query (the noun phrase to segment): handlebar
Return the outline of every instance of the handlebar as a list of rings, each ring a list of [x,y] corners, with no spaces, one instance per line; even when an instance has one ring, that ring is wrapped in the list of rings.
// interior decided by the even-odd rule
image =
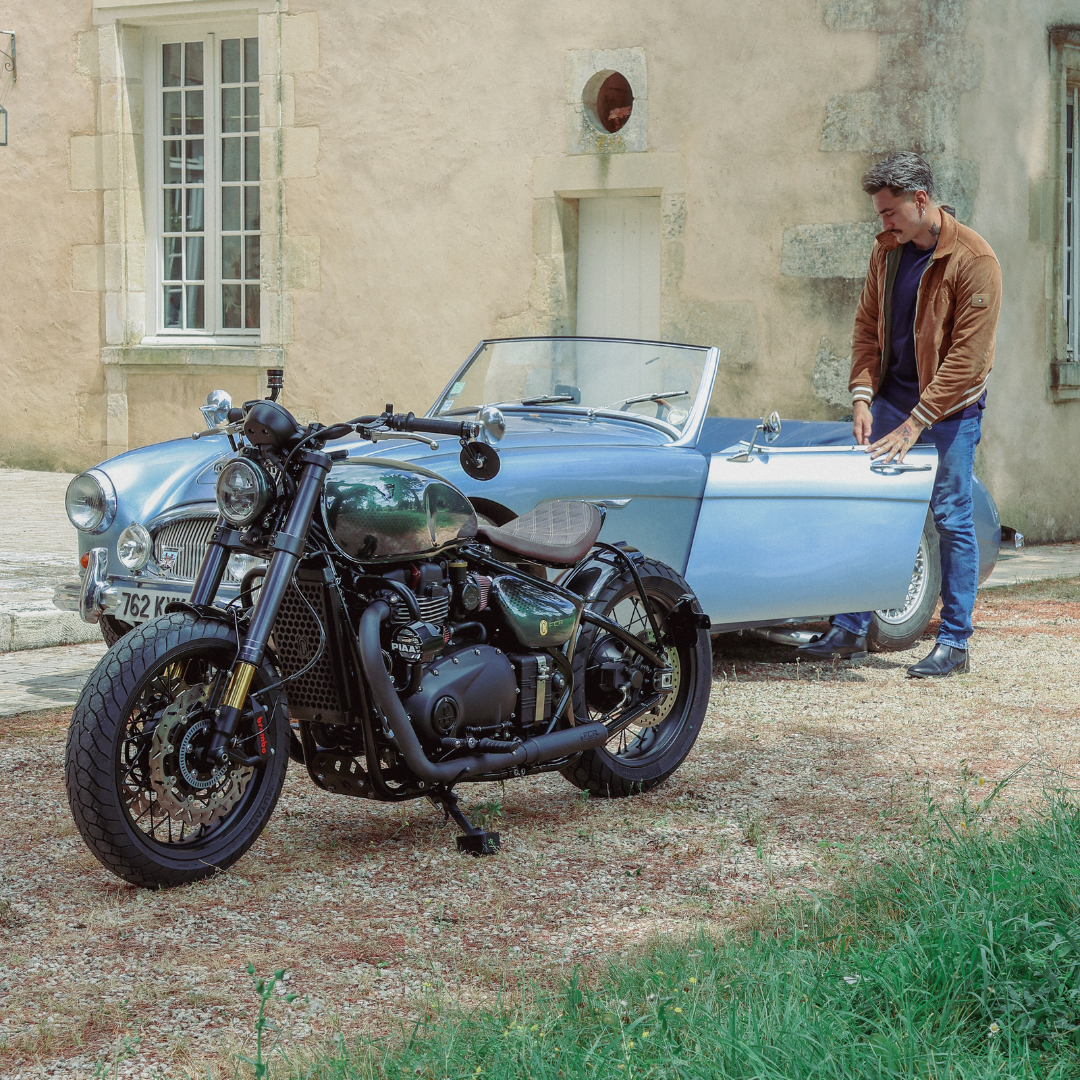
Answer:
[[[414,431],[466,439],[475,438],[480,428],[476,423],[426,418],[418,418],[411,412],[407,414],[394,414],[387,419],[387,427],[392,430],[405,432]]]

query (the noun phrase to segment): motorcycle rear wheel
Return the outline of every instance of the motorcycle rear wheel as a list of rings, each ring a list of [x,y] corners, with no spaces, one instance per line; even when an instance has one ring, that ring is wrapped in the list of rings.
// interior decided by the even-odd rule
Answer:
[[[104,656],[83,689],[73,714],[65,752],[66,788],[73,816],[82,838],[104,866],[128,882],[145,887],[171,886],[196,881],[231,866],[250,848],[268,821],[282,788],[288,762],[289,726],[282,694],[269,695],[261,734],[267,742],[258,764],[208,767],[198,754],[212,733],[211,714],[238,647],[232,626],[185,612],[166,615],[136,627]],[[249,756],[257,756],[261,738],[247,698],[237,746]],[[252,682],[252,690],[276,681],[274,670],[265,665]]]
[[[573,785],[600,797],[622,797],[646,791],[665,781],[679,766],[691,750],[702,725],[710,694],[712,656],[709,634],[702,629],[694,642],[669,650],[676,681],[675,689],[662,705],[658,716],[646,714],[639,723],[614,736],[606,746],[585,752],[561,772]],[[597,666],[627,651],[612,644],[616,640],[600,628],[587,623],[580,633],[574,655],[574,713],[579,722],[598,720],[611,704],[597,688]],[[627,572],[611,580],[588,606],[651,643],[651,630],[631,574]],[[665,617],[683,595],[693,593],[687,583],[669,567],[659,561],[645,560],[636,567],[663,633]]]

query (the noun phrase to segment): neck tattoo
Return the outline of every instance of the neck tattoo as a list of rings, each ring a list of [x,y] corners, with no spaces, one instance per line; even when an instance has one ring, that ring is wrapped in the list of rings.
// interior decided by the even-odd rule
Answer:
[[[930,234],[936,237],[940,234],[941,228],[940,223],[938,222],[936,223],[931,223],[929,227]]]

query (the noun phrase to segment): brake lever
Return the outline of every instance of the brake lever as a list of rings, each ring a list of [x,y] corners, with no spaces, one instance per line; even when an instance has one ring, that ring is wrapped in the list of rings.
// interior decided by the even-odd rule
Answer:
[[[424,436],[414,433],[380,430],[370,432],[367,437],[373,442],[389,440],[404,440],[416,441],[425,444],[432,450],[439,450],[439,443]]]
[[[234,423],[195,432],[191,435],[192,440],[197,440],[203,437],[220,434],[225,434],[230,436],[240,433],[243,427],[243,421],[238,421]]]

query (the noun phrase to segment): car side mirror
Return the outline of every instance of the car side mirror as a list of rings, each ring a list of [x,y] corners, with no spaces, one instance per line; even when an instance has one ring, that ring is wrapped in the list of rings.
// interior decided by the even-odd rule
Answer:
[[[228,421],[228,413],[232,407],[232,398],[225,390],[214,390],[209,393],[200,409],[208,428],[213,429]]]
[[[751,460],[751,456],[757,448],[758,453],[763,452],[755,446],[759,432],[763,434],[766,442],[772,444],[779,437],[781,430],[781,422],[778,412],[774,411],[763,417],[762,422],[756,426],[751,440],[746,450],[726,459],[731,462],[745,463]]]
[[[776,441],[781,432],[781,421],[778,412],[774,410],[768,416],[763,417],[761,429],[767,443],[771,444]]]

